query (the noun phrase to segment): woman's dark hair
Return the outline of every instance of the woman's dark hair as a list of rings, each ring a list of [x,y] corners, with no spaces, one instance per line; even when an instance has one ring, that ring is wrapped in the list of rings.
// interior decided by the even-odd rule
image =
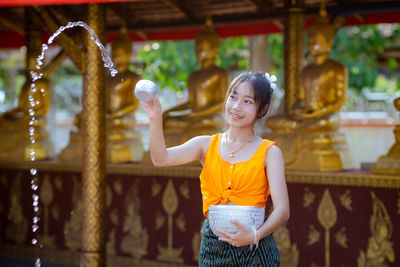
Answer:
[[[233,80],[230,85],[227,92],[225,99],[225,104],[231,92],[237,88],[239,84],[246,81],[250,82],[254,91],[255,102],[257,105],[257,119],[262,118],[268,111],[272,95],[273,90],[269,81],[263,73],[250,71],[242,73]],[[266,110],[265,108],[268,104],[268,108]]]

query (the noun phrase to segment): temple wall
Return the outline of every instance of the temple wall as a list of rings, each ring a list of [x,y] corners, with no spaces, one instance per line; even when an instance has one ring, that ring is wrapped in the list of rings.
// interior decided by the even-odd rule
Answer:
[[[398,266],[400,261],[400,178],[396,176],[378,175],[360,172],[292,172],[287,172],[287,178],[291,209],[291,216],[287,224],[274,234],[280,250],[282,266],[329,266],[362,266],[364,262],[385,264],[368,266]],[[151,166],[128,164],[108,165],[107,186],[107,261],[109,266],[197,266],[201,224],[203,220],[199,181],[198,177],[201,170],[200,166],[189,166],[169,168],[156,168]],[[0,255],[22,258],[35,258],[62,263],[79,265],[80,257],[80,225],[82,217],[80,178],[80,167],[48,162],[35,162],[22,164],[0,164]],[[40,177],[39,200],[41,213],[38,234],[34,236],[31,230],[33,215],[29,167],[38,168]],[[44,248],[35,248],[30,244],[35,236]]]

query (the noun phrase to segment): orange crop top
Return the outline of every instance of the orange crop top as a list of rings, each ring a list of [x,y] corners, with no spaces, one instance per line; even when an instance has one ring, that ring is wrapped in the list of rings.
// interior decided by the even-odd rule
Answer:
[[[269,140],[264,139],[254,154],[249,160],[235,163],[230,163],[221,157],[219,150],[220,145],[221,133],[212,136],[206,155],[202,171],[200,175],[200,179],[203,205],[203,213],[207,218],[208,214],[209,206],[221,203],[225,204],[230,200],[236,205],[265,207],[265,202],[270,194],[270,190],[266,172],[264,168],[265,157],[268,150],[275,143]]]

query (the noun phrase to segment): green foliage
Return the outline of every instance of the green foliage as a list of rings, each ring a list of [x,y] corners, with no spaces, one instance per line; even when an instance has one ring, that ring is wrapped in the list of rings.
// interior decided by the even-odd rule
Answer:
[[[376,25],[369,26],[349,27],[340,29],[336,35],[331,55],[333,59],[337,60],[347,66],[349,73],[349,88],[354,89],[359,92],[365,87],[373,88],[376,87],[376,82],[378,74],[383,71],[379,67],[377,61],[379,54],[383,52],[386,48],[390,48],[400,44],[400,42],[395,41],[400,39],[400,31],[394,31],[391,38],[384,37]],[[397,69],[397,63],[394,59],[390,59],[388,69],[394,71]]]
[[[144,63],[144,69],[135,69],[144,78],[156,81],[161,90],[167,88],[178,91],[184,90],[187,86],[187,81],[190,73],[200,68],[200,63],[196,60],[194,45],[194,41],[181,41],[177,42],[168,41],[164,42],[154,42],[146,44],[142,49],[139,49],[137,56],[139,61]],[[248,55],[247,42],[245,37],[234,38],[222,39],[220,42],[219,53],[216,59],[216,65],[220,66],[227,69],[247,69],[249,64],[248,61]]]
[[[143,78],[156,81],[160,88],[161,89],[167,88],[179,91],[183,90],[186,86],[186,82],[188,78],[188,75],[200,66],[195,57],[194,46],[194,41],[187,41],[177,42],[167,41],[165,42],[154,42],[147,44],[141,49],[139,49],[137,56],[139,61],[144,63],[144,69],[137,69],[137,72],[142,75]]]
[[[216,59],[216,65],[226,69],[237,70],[244,70],[249,68],[248,53],[248,43],[246,37],[239,37],[235,38],[231,38],[221,39],[219,47],[219,53]]]
[[[274,74],[276,75],[278,79],[278,83],[280,88],[284,88],[284,39],[283,34],[269,34],[267,40],[267,46],[266,48],[267,54],[271,59],[269,72]]]

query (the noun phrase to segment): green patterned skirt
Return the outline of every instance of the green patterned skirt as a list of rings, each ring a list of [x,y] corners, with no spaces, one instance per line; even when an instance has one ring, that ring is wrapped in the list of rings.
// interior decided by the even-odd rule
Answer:
[[[201,230],[202,237],[201,242],[199,258],[199,266],[203,267],[230,266],[257,266],[272,267],[279,266],[280,262],[280,256],[274,239],[272,233],[259,241],[258,249],[254,247],[251,251],[250,246],[239,247],[235,247],[226,242],[218,240],[218,238],[211,230],[208,219],[206,219]]]

